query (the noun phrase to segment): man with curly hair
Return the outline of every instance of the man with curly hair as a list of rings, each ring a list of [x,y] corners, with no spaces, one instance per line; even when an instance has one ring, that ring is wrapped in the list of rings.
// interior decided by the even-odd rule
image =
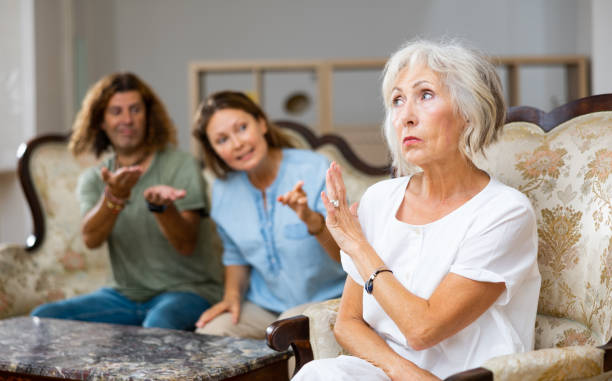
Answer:
[[[176,150],[176,131],[163,104],[147,84],[132,73],[115,73],[100,79],[88,92],[74,123],[69,148],[75,156],[91,150],[97,157],[109,153],[99,166],[89,169],[80,176],[77,187],[83,219],[82,236],[87,247],[92,248],[108,243],[113,279],[112,284],[92,293],[39,306],[32,312],[33,316],[177,329],[191,330],[201,313],[219,300],[222,292],[220,258],[211,251],[214,227],[207,216],[206,186],[197,162],[188,154]]]

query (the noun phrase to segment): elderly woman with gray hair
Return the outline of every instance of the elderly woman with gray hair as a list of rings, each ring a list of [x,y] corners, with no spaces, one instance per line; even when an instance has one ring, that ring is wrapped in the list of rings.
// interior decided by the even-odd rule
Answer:
[[[505,109],[500,82],[494,68],[484,56],[455,42],[445,43],[413,41],[394,53],[386,65],[382,88],[386,115],[384,131],[398,177],[372,185],[361,199],[358,210],[347,205],[340,167],[333,162],[326,175],[326,190],[322,197],[328,213],[326,222],[329,230],[341,249],[342,264],[348,274],[334,331],[338,342],[352,355],[310,362],[296,375],[295,380],[404,380],[444,378],[456,372],[479,366],[490,357],[531,350],[534,343],[534,329],[540,283],[536,257],[537,251],[536,219],[529,201],[523,194],[497,181],[473,163],[472,158],[497,139],[504,123]]]

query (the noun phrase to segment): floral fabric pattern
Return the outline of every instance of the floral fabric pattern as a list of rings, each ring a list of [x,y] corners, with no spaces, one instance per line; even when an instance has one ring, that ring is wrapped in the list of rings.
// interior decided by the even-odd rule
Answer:
[[[483,366],[493,372],[495,381],[508,381],[512,380],[531,381],[576,380],[586,379],[602,374],[603,365],[603,350],[588,346],[571,346],[573,347],[543,349],[538,351],[497,357],[486,362]]]
[[[538,221],[539,249],[538,260],[542,281],[539,304],[539,315],[572,321],[584,328],[568,328],[558,332],[553,325],[541,323],[539,318],[536,329],[537,337],[547,337],[539,345],[554,346],[576,345],[585,343],[602,345],[612,336],[612,306],[610,282],[612,259],[610,255],[610,240],[612,236],[612,175],[612,112],[600,112],[577,117],[558,126],[548,133],[543,132],[537,125],[519,122],[506,125],[502,138],[485,152],[487,158],[477,157],[476,164],[503,182],[524,192],[532,202]],[[515,162],[499,160],[502,156],[515,158]]]
[[[585,345],[589,345],[596,346],[600,342],[604,340],[591,331],[589,328],[582,324],[565,318],[558,318],[545,315],[538,315],[536,319],[535,338],[535,350],[546,348]]]
[[[593,211],[593,218],[595,222],[595,229],[598,230],[602,224],[608,226],[612,226],[612,186],[610,181],[607,181],[612,171],[612,151],[608,146],[608,149],[602,149],[596,152],[593,160],[588,163],[588,170],[584,177],[585,187],[590,189],[594,197],[594,202],[601,207]]]
[[[540,188],[545,191],[555,187],[560,174],[560,170],[565,164],[564,158],[568,152],[562,148],[551,150],[548,146],[544,145],[537,148],[532,152],[522,152],[516,155],[517,159],[516,169],[522,173],[524,179],[528,180],[525,184],[521,184],[517,189],[528,195],[532,192]]]

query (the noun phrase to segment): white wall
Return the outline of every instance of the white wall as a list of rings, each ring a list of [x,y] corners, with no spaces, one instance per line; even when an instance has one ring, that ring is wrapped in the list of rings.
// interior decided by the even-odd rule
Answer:
[[[32,25],[33,11],[33,1],[6,0],[0,3],[0,50],[2,54],[0,61],[0,117],[3,136],[0,140],[0,171],[14,171],[16,167],[16,149],[23,139],[33,135],[35,126],[33,115],[35,111],[35,106],[33,98],[35,85],[34,66],[34,43],[33,29],[24,27],[25,22]]]
[[[0,61],[0,127],[0,204],[0,242],[13,242],[24,243],[26,234],[30,227],[30,222],[27,207],[20,189],[15,171],[17,163],[16,156],[17,148],[20,143],[35,134],[35,107],[34,92],[35,86],[34,63],[34,38],[33,31],[34,5],[32,0],[5,0],[0,3],[0,51],[2,55]]]
[[[612,1],[606,0],[592,0],[592,53],[592,86],[593,94],[612,93],[612,25],[610,22],[610,16],[612,16]]]
[[[0,87],[0,136],[0,241],[23,244],[31,229],[31,221],[30,212],[24,198],[15,172],[17,165],[16,151],[19,145],[37,135],[56,132],[68,132],[73,115],[73,105],[72,44],[71,0],[1,0],[0,5]]]
[[[132,70],[151,84],[165,102],[180,131],[180,145],[187,150],[190,137],[187,74],[187,63],[192,60],[254,59],[298,59],[386,57],[403,42],[415,36],[434,37],[443,35],[464,37],[490,54],[501,55],[536,54],[590,54],[590,1],[558,0],[467,0],[459,1],[383,0],[374,2],[370,0],[311,0],[307,2],[276,0],[179,1],[149,0],[94,0],[87,2],[77,2],[76,11],[80,20],[76,28],[77,37],[82,46],[79,56],[87,57],[88,85],[104,75],[117,70]],[[531,87],[524,97],[525,103],[547,109],[562,101],[546,98],[546,88],[552,88],[553,93],[563,93],[563,74],[531,75],[527,73],[525,85]],[[378,94],[346,91],[354,98],[355,110],[380,118],[381,112]]]
[[[35,62],[36,84],[36,134],[60,132],[67,133],[70,129],[73,117],[74,105],[73,95],[74,91],[72,42],[73,38],[72,0],[36,0],[34,25],[36,58]]]

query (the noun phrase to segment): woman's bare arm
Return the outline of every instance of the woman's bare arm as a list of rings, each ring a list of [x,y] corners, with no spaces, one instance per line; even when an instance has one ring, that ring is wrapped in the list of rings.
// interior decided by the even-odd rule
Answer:
[[[230,312],[232,315],[232,320],[234,324],[238,323],[241,311],[241,305],[244,294],[248,288],[250,277],[250,267],[242,265],[231,265],[225,267],[225,289],[223,298],[220,302],[203,312],[195,325],[199,328],[203,327],[209,322],[219,315],[225,312]]]
[[[405,359],[398,354],[371,328],[364,321],[362,315],[362,288],[349,277],[347,278],[334,331],[337,340],[348,352],[369,362],[383,370],[392,380],[428,380],[426,379],[437,380],[432,374],[420,368],[413,363]]]

